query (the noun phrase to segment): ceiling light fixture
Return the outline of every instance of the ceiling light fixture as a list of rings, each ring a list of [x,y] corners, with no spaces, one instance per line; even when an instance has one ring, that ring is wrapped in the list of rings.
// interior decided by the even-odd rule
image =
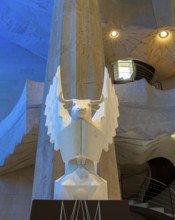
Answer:
[[[166,31],[162,31],[159,33],[159,37],[161,38],[165,38],[170,34]]]
[[[171,134],[171,138],[175,139],[175,134]]]
[[[119,32],[118,31],[114,31],[114,30],[110,32],[110,36],[113,38],[117,38],[119,36]]]

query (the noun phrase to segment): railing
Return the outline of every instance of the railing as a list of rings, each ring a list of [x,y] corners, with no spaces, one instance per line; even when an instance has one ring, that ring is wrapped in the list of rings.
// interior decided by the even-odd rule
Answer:
[[[171,218],[175,220],[175,191],[171,188],[165,184],[154,179],[145,176],[137,175],[122,175],[121,178],[121,186],[122,198],[125,199],[134,201],[135,204],[132,204],[137,206],[139,203],[143,203],[148,205],[148,208],[153,208],[157,207],[164,208],[165,214],[169,213],[173,217]]]
[[[153,78],[155,71],[154,67],[153,67],[150,65],[146,63],[139,60],[133,60],[133,61],[135,64],[136,73],[135,76],[135,80],[143,79],[144,78],[146,79],[149,84]]]

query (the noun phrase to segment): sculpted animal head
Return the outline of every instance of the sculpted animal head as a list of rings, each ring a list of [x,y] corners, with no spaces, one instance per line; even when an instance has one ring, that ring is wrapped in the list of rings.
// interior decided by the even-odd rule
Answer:
[[[60,102],[64,103],[64,107],[67,109],[71,109],[71,114],[72,120],[78,120],[83,119],[88,121],[91,120],[92,116],[92,110],[97,110],[99,108],[99,104],[103,102],[103,97],[99,100],[93,100],[93,101],[89,99],[86,100],[80,99],[65,100],[63,97],[63,96],[62,92],[59,97]]]

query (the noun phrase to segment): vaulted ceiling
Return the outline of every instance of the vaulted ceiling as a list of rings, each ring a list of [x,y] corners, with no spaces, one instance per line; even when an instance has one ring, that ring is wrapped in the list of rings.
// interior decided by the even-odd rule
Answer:
[[[117,59],[131,57],[138,59],[140,59],[153,65],[157,71],[157,80],[163,80],[175,75],[174,63],[175,61],[175,53],[174,20],[174,0],[99,0],[101,20],[106,62],[109,65]],[[12,0],[1,0],[0,5],[0,36],[26,49],[40,57],[46,59],[48,50],[51,25],[54,0]],[[155,40],[158,30],[164,27],[172,32],[171,39],[166,44]],[[109,32],[114,29],[118,30],[120,33],[119,38],[115,39],[109,39]]]
[[[175,47],[174,24],[175,9],[174,4],[174,0],[104,0],[100,0],[100,6],[101,18],[103,34],[105,53],[106,63],[110,65],[112,63],[118,59],[128,58],[129,57],[142,60],[150,64],[155,67],[156,71],[155,78],[156,81],[161,81],[171,77],[175,75],[175,70],[174,66],[175,58]],[[160,40],[157,36],[160,30],[164,30],[164,29],[170,32],[169,38],[167,39]],[[119,31],[119,37],[115,39],[109,37],[110,30],[115,30]]]
[[[24,0],[1,0],[0,5],[0,36],[5,38],[23,47],[40,56],[45,58],[47,57],[47,53],[49,41],[50,32],[51,28],[52,12],[53,6],[53,0],[31,0],[33,1],[28,0],[22,1]]]

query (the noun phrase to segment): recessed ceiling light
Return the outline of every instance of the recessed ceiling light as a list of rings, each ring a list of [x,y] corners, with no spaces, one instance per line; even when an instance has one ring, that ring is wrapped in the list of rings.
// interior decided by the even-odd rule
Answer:
[[[113,38],[117,38],[119,36],[119,32],[118,31],[114,31],[114,30],[110,32],[110,36]]]
[[[175,139],[175,134],[171,134],[171,138]]]
[[[166,31],[162,31],[159,33],[159,37],[161,38],[165,38],[170,34]]]

